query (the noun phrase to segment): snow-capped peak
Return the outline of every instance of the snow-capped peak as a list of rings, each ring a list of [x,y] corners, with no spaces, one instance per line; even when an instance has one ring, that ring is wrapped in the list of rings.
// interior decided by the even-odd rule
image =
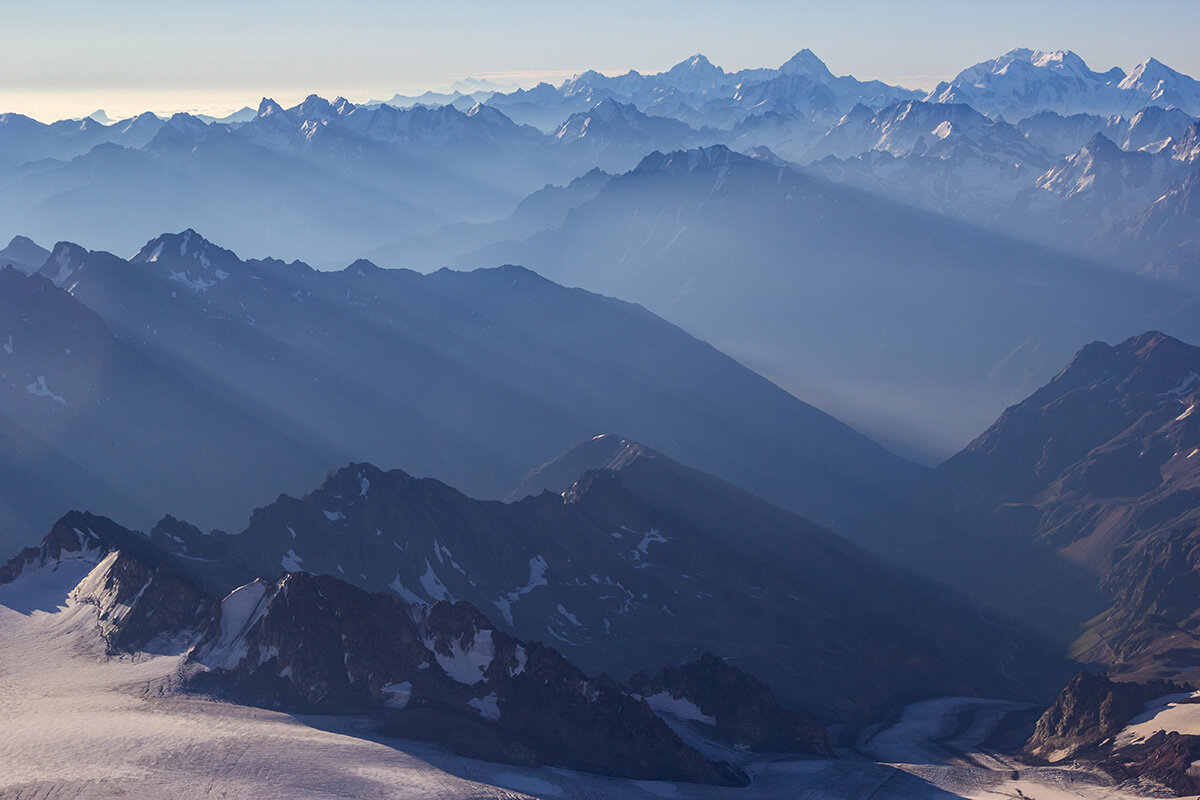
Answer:
[[[226,280],[241,262],[234,253],[211,243],[193,229],[189,228],[177,234],[163,234],[150,241],[131,259],[129,263],[161,265],[167,279],[179,283],[196,292],[204,292],[221,281]]]
[[[323,120],[337,116],[337,112],[331,103],[318,95],[311,94],[295,109],[303,120]]]
[[[668,72],[671,73],[687,71],[690,72],[717,72],[724,75],[724,70],[719,67],[714,66],[707,57],[702,54],[698,53],[673,66]]]
[[[1081,57],[1072,51],[1058,50],[1054,51],[1039,51],[1032,54],[1030,61],[1034,66],[1041,67],[1060,68],[1082,73],[1090,73],[1091,71]]]
[[[273,99],[264,97],[260,103],[257,114],[257,118],[263,118],[284,113],[284,109]]]
[[[836,77],[831,73],[826,64],[809,49],[805,48],[795,54],[779,68],[779,73],[787,75],[799,75],[819,83],[826,83]]]

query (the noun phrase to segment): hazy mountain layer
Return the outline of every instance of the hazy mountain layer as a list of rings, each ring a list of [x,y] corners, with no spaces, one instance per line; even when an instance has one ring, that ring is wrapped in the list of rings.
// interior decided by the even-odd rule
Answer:
[[[30,441],[14,468],[21,477],[4,500],[35,527],[80,504],[148,526],[169,508],[207,527],[232,527],[281,491],[302,491],[339,464],[365,458],[451,481],[475,497],[506,497],[529,470],[600,430],[621,430],[812,517],[828,520],[869,499],[895,490],[921,472],[836,420],[790,396],[719,352],[636,306],[559,286],[519,268],[427,275],[358,263],[340,272],[317,272],[300,263],[245,261],[189,232],[157,238],[130,261],[60,242],[38,277],[4,272],[0,362],[12,400],[5,408],[8,435]],[[66,460],[88,479],[64,481],[54,466]],[[80,497],[78,485],[108,487]]]

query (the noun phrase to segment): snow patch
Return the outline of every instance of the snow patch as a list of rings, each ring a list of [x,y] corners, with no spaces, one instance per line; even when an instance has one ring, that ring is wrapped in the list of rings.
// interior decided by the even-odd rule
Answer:
[[[657,529],[652,528],[642,536],[642,538],[633,554],[635,560],[640,560],[647,555],[649,546],[654,543],[666,543],[670,540],[659,533]]]
[[[44,376],[38,376],[34,382],[26,386],[26,390],[32,395],[40,397],[48,397],[66,407],[67,401],[62,397],[54,393],[47,388]]]
[[[493,721],[500,720],[501,714],[498,704],[498,694],[492,693],[481,698],[473,698],[468,701],[468,705],[476,709],[483,718]]]
[[[234,669],[246,657],[248,650],[243,638],[265,613],[270,599],[268,595],[269,584],[261,579],[256,580],[234,590],[221,600],[220,637],[208,649],[201,661],[206,666],[221,669]]]
[[[288,572],[293,572],[302,571],[301,565],[303,560],[296,553],[294,549],[290,549],[281,559],[281,567]]]
[[[169,277],[170,280],[178,282],[198,293],[205,292],[210,288],[216,284],[216,281],[207,281],[200,277],[193,278],[186,273],[172,271]]]
[[[1176,732],[1186,735],[1200,735],[1200,693],[1168,695],[1151,701],[1146,704],[1142,714],[1136,717],[1117,735],[1116,744],[1122,746],[1143,742],[1159,731]]]
[[[503,597],[492,602],[501,612],[505,620],[510,626],[514,624],[511,608],[512,604],[538,587],[548,585],[545,575],[548,568],[548,564],[543,556],[539,555],[529,560],[529,578],[526,585],[511,592],[506,593]]]
[[[563,604],[557,604],[557,611],[575,627],[583,627],[582,623],[578,619],[578,618],[566,609]]]
[[[509,673],[509,677],[515,677],[523,673],[527,662],[527,654],[523,645],[516,645],[514,652],[514,657],[517,663],[514,667],[510,668]]]
[[[680,719],[697,721],[711,726],[716,724],[715,718],[704,714],[693,702],[685,698],[677,698],[664,691],[645,698],[646,702],[657,712],[665,713]]]
[[[495,649],[491,630],[480,630],[475,632],[472,638],[465,646],[461,638],[450,642],[448,654],[439,651],[432,640],[426,641],[426,646],[433,650],[437,662],[447,676],[456,681],[468,685],[476,685],[484,679],[484,674],[494,659]]]
[[[442,601],[453,602],[453,598],[443,583],[440,581],[428,559],[424,559],[427,567],[426,572],[418,579],[429,597],[436,601]]]

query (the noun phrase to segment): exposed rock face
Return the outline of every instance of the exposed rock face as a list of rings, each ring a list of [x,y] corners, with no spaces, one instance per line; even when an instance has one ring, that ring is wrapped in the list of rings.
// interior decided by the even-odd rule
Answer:
[[[661,708],[671,713],[688,715],[698,711],[699,721],[709,732],[728,743],[759,751],[799,753],[833,756],[826,730],[807,714],[782,709],[770,688],[748,674],[706,650],[698,659],[681,665],[661,668],[652,678],[640,673],[627,680],[627,687],[646,698],[652,707]]]
[[[1179,795],[1194,795],[1200,793],[1200,776],[1194,765],[1200,758],[1200,736],[1161,731],[1141,743],[1117,749],[1113,754],[1100,762],[1101,768],[1120,781],[1160,784]]]
[[[1200,624],[1196,615],[1200,581],[1200,349],[1153,330],[1113,346],[1098,341],[1083,348],[1059,375],[1024,401],[1008,409],[984,434],[939,468],[915,490],[909,502],[878,517],[868,541],[912,567],[1059,636],[1080,661],[1104,664],[1128,679],[1170,678],[1200,663]]]
[[[1052,763],[1086,762],[1099,768],[1120,782],[1158,791],[1161,786],[1178,795],[1195,794],[1200,790],[1200,773],[1192,767],[1200,758],[1200,736],[1160,730],[1142,739],[1118,735],[1152,700],[1189,691],[1187,687],[1164,681],[1142,683],[1115,682],[1101,675],[1082,672],[1071,680],[1055,702],[1039,719],[1034,733],[1023,749],[1024,755]]]
[[[1024,747],[1024,752],[1048,761],[1059,761],[1095,747],[1118,733],[1140,712],[1148,701],[1169,694],[1185,691],[1184,687],[1164,681],[1147,683],[1115,682],[1102,675],[1084,672],[1074,677],[1038,721],[1033,735]]]
[[[71,512],[56,523],[39,548],[28,548],[0,569],[0,583],[10,582],[26,571],[55,566],[66,559],[80,559],[95,564],[95,568],[75,590],[75,599],[96,606],[100,631],[112,652],[131,651],[153,645],[156,639],[200,627],[206,620],[212,602],[175,563],[172,557],[160,551],[138,534],[127,530],[107,519],[80,512]]]

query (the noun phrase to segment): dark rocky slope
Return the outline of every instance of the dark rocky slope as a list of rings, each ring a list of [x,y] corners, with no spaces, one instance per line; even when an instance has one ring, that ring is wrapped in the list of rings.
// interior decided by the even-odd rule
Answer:
[[[1066,369],[1027,400],[1011,408],[980,437],[924,480],[906,503],[891,504],[875,516],[861,540],[910,566],[1057,635],[1080,660],[1104,664],[1125,677],[1170,677],[1200,665],[1200,548],[1200,413],[1200,349],[1152,331],[1112,346],[1098,342],[1084,347]]]
[[[331,574],[370,591],[389,591],[416,604],[465,599],[494,615],[498,626],[524,640],[548,640],[587,671],[626,675],[696,658],[708,648],[729,656],[765,682],[788,706],[808,708],[825,719],[863,719],[910,699],[951,694],[1048,696],[1066,677],[1034,637],[982,620],[975,609],[866,553],[819,526],[637,444],[626,442],[620,468],[588,471],[561,495],[546,492],[511,503],[472,500],[441,482],[354,464],[332,474],[321,487],[300,499],[286,496],[257,511],[239,534],[207,533],[168,517],[150,533],[157,545],[186,557],[223,590],[258,577],[269,580],[282,569]]]

